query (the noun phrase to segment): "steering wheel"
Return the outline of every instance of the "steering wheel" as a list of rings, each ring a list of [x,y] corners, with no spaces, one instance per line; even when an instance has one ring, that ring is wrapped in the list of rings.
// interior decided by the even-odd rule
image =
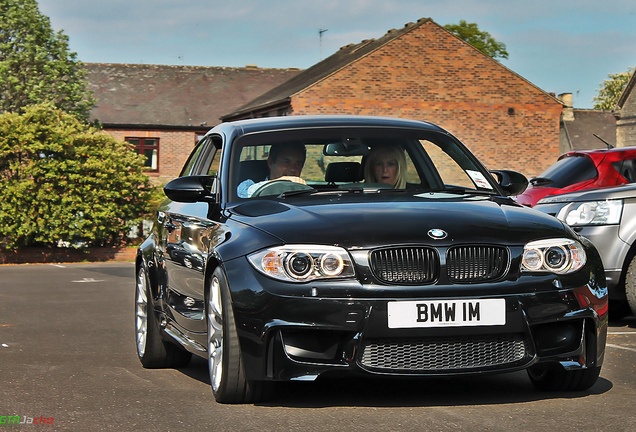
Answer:
[[[279,195],[285,192],[301,190],[309,190],[313,189],[312,187],[302,183],[295,182],[291,180],[287,179],[279,179],[275,180],[272,180],[255,190],[251,197],[257,197],[264,196]]]

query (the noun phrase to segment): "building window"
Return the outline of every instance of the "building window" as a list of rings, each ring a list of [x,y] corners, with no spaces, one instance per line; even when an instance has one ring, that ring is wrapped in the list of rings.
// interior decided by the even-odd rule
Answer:
[[[145,156],[145,160],[144,164],[147,171],[158,171],[159,151],[159,138],[126,138],[126,141],[134,146],[136,151],[141,155]]]

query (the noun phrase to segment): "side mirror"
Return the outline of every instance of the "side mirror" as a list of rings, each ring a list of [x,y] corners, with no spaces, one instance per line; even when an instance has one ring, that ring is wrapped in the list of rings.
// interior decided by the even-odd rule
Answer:
[[[216,176],[187,176],[174,179],[165,185],[163,189],[167,197],[173,201],[186,203],[190,203],[215,200],[215,195],[210,192],[210,187]]]
[[[492,170],[491,173],[495,178],[502,189],[503,189],[507,196],[519,195],[525,191],[528,185],[528,180],[524,175],[516,171],[504,170]]]

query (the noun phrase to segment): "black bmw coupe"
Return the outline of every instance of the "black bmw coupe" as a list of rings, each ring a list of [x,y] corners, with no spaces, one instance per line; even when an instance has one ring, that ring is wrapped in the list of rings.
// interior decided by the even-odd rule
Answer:
[[[139,359],[145,368],[185,366],[193,353],[208,360],[212,390],[219,403],[247,403],[262,398],[276,381],[309,380],[345,374],[412,377],[509,372],[524,369],[537,388],[549,390],[582,390],[593,386],[599,376],[604,356],[607,328],[607,289],[601,260],[593,245],[556,218],[516,204],[509,196],[521,194],[527,185],[526,177],[511,170],[488,171],[463,144],[442,128],[425,122],[391,118],[347,116],[292,116],[223,123],[210,130],[193,151],[179,176],[164,187],[168,199],[160,206],[152,233],[139,248],[136,261],[136,342]]]

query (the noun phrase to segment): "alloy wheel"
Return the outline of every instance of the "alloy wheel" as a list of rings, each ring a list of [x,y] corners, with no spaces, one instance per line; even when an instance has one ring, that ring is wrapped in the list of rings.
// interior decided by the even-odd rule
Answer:
[[[211,383],[214,393],[218,390],[221,384],[223,369],[223,312],[221,296],[221,289],[218,278],[216,276],[212,279],[208,301],[207,314],[208,342],[208,363]]]
[[[137,279],[136,292],[136,331],[137,349],[139,357],[143,357],[145,353],[147,343],[148,321],[148,300],[146,292],[146,277],[144,269],[140,269]]]

